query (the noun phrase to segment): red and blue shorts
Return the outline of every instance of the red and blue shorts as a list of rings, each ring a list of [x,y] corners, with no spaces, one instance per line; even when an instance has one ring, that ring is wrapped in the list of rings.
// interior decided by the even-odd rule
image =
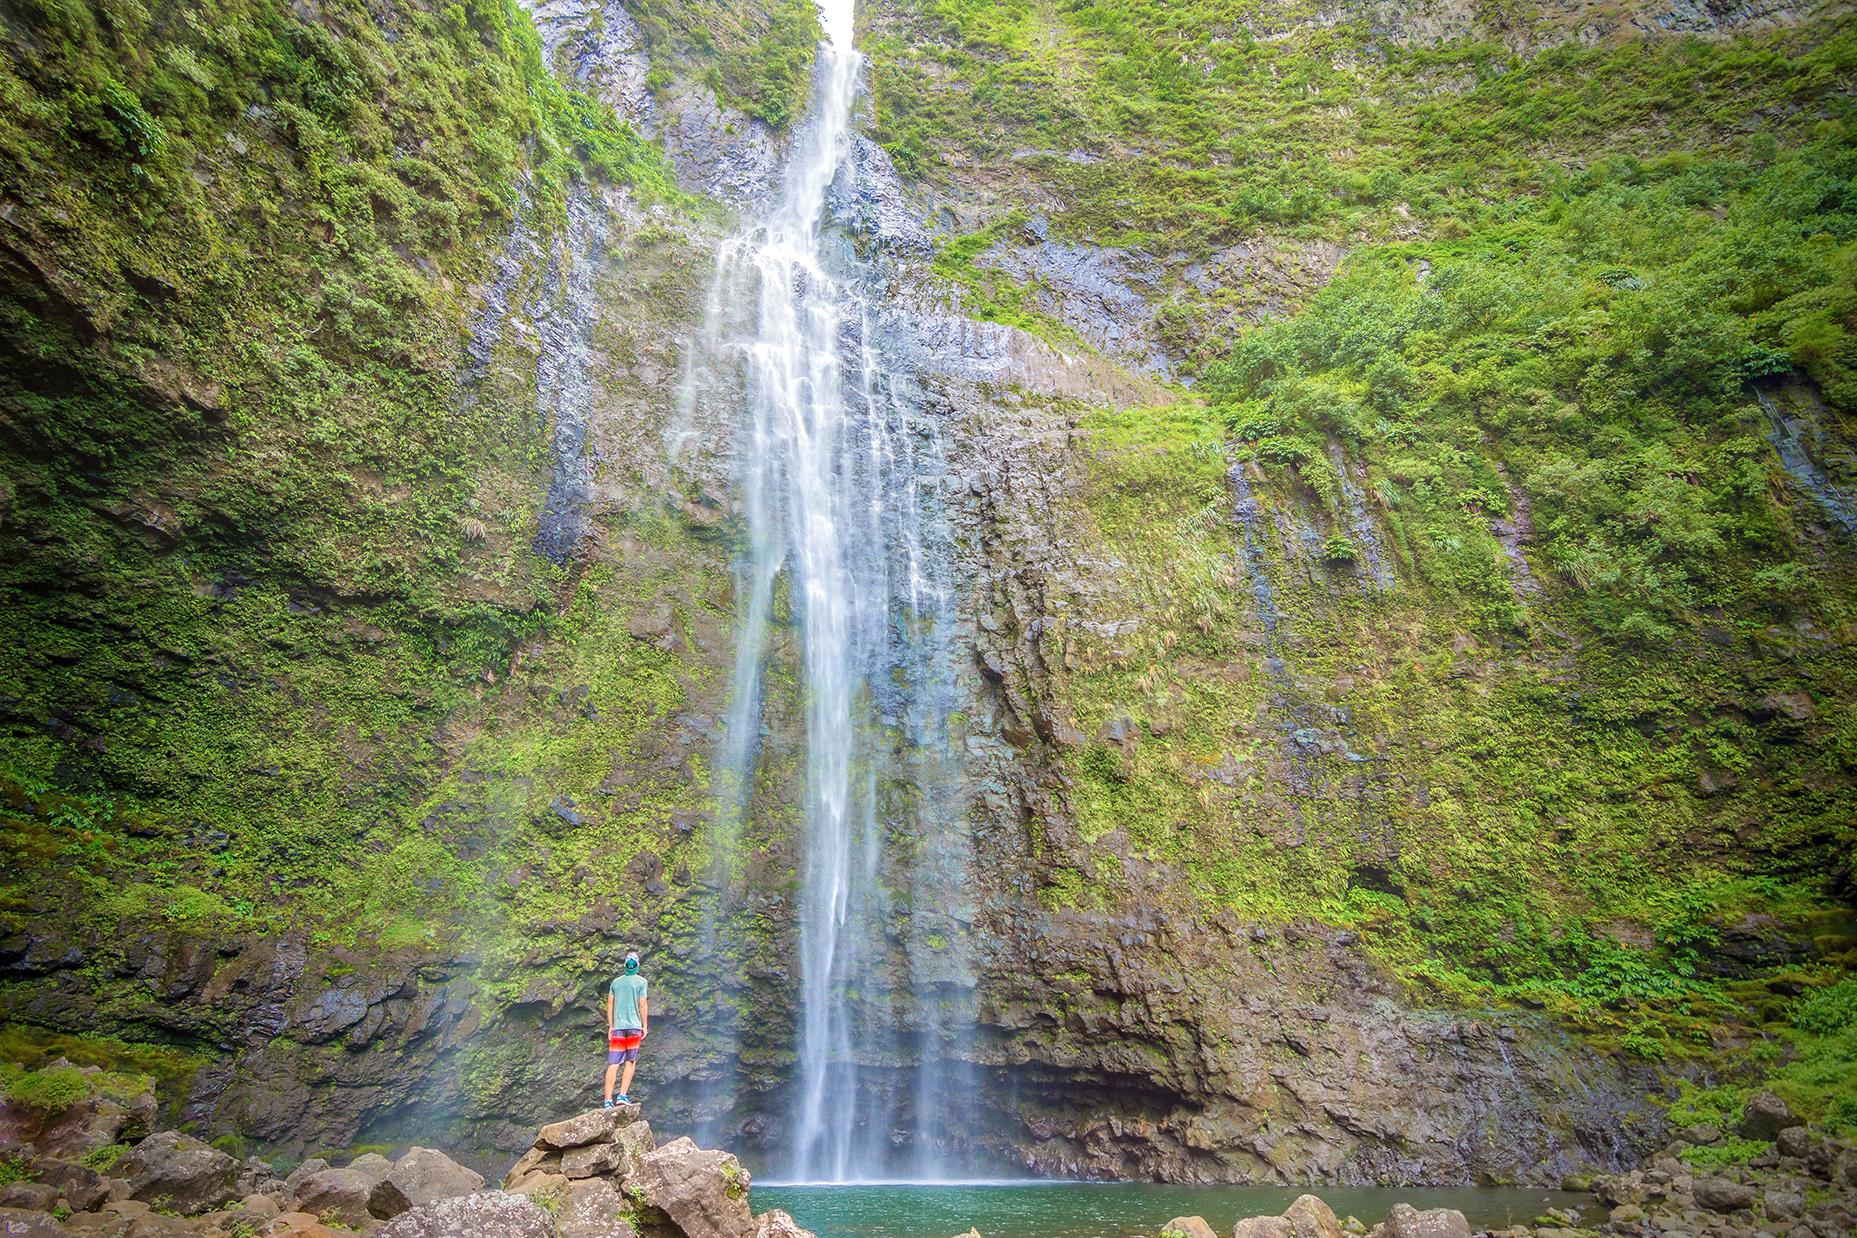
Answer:
[[[642,1029],[632,1028],[610,1028],[608,1059],[609,1064],[617,1064],[637,1061],[639,1049],[644,1034]]]

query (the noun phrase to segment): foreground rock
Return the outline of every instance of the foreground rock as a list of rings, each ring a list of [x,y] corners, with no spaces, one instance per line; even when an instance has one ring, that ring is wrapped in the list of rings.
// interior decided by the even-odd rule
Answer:
[[[1624,1174],[1594,1176],[1589,1185],[1596,1198],[1609,1209],[1600,1232],[1644,1238],[1679,1234],[1709,1238],[1848,1238],[1857,1228],[1857,1153],[1803,1123],[1779,1097],[1757,1092],[1732,1124],[1732,1136],[1713,1123],[1683,1127],[1677,1140],[1649,1157],[1641,1168]],[[1747,1138],[1746,1131],[1768,1133],[1773,1144],[1747,1161],[1706,1168],[1683,1158],[1693,1148],[1731,1148],[1730,1140]],[[1577,1238],[1594,1230],[1545,1224],[1557,1217],[1540,1219],[1533,1238]]]
[[[485,1184],[483,1176],[457,1163],[439,1151],[414,1146],[390,1167],[390,1171],[373,1187],[367,1202],[369,1211],[376,1217],[390,1219],[417,1207],[475,1193]]]
[[[1341,1227],[1334,1213],[1324,1201],[1313,1195],[1306,1194],[1297,1198],[1280,1216],[1261,1216],[1243,1219],[1234,1226],[1233,1238],[1341,1238]],[[1184,1218],[1189,1222],[1199,1218]]]
[[[1196,1215],[1173,1218],[1161,1230],[1161,1238],[1216,1238],[1210,1224],[1202,1217]]]
[[[636,1233],[628,1219],[632,1211],[631,1206],[611,1183],[601,1179],[573,1182],[568,1188],[565,1201],[557,1217],[557,1238],[636,1238]]]
[[[155,1208],[193,1216],[239,1198],[235,1188],[239,1165],[233,1158],[192,1137],[171,1130],[150,1135],[134,1148],[127,1160],[126,1169],[131,1198]]]
[[[811,1232],[798,1225],[791,1216],[782,1210],[775,1209],[756,1217],[751,1238],[814,1238]],[[980,1238],[976,1230],[969,1230],[974,1238]]]
[[[753,1227],[748,1200],[751,1179],[736,1157],[723,1151],[702,1149],[686,1136],[643,1156],[635,1177],[649,1204],[666,1212],[687,1238],[738,1238]]]
[[[1796,1116],[1784,1100],[1769,1092],[1759,1092],[1745,1102],[1742,1120],[1737,1124],[1736,1131],[1743,1138],[1762,1141],[1772,1141],[1784,1130],[1801,1125],[1801,1119]]]
[[[649,1124],[640,1119],[638,1105],[587,1112],[540,1128],[528,1151],[514,1162],[503,1180],[507,1194],[525,1197],[558,1212],[560,1238],[635,1238],[638,1227],[664,1229],[664,1221],[686,1238],[813,1238],[787,1214],[776,1210],[754,1218],[749,1203],[751,1176],[734,1155],[701,1148],[685,1136],[658,1148]]]
[[[349,1228],[357,1228],[370,1219],[369,1200],[378,1182],[367,1170],[350,1168],[324,1170],[303,1182],[294,1194],[293,1210],[317,1216],[328,1222],[338,1223]]]
[[[1371,1230],[1369,1238],[1470,1238],[1471,1231],[1465,1216],[1457,1210],[1443,1209],[1418,1210],[1402,1202],[1392,1208],[1385,1222]]]
[[[29,1175],[0,1189],[0,1233],[31,1235],[95,1235],[99,1238],[346,1238],[368,1233],[383,1238],[641,1238],[815,1238],[783,1211],[753,1217],[749,1205],[750,1176],[735,1157],[680,1138],[661,1148],[635,1106],[586,1113],[543,1128],[506,1178],[507,1190],[484,1190],[484,1177],[434,1149],[414,1146],[394,1162],[369,1152],[341,1166],[313,1157],[279,1180],[268,1163],[254,1157],[242,1162],[174,1130],[149,1136],[112,1167],[121,1178],[14,1145],[8,1156]],[[1184,1238],[1217,1238],[1203,1221]],[[1339,1238],[1310,1232],[1306,1238]]]
[[[543,1238],[555,1238],[555,1222],[550,1213],[525,1198],[500,1192],[488,1192],[425,1204],[405,1212],[375,1232],[375,1238]]]

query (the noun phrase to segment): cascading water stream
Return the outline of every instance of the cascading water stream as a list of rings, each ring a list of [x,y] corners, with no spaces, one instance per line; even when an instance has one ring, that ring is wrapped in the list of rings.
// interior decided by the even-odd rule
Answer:
[[[849,1181],[890,1172],[899,1123],[923,1133],[910,1172],[935,1174],[932,1148],[949,1126],[933,1098],[896,1082],[914,1051],[925,1061],[949,1038],[945,1017],[924,1018],[925,1000],[886,1006],[878,992],[895,993],[883,923],[897,908],[882,879],[875,732],[889,728],[916,746],[943,752],[952,677],[945,669],[952,594],[925,545],[922,459],[935,456],[934,429],[916,415],[868,341],[875,321],[856,262],[824,225],[829,195],[851,148],[850,122],[861,58],[852,46],[853,0],[825,0],[813,111],[798,136],[777,203],[766,219],[722,248],[704,351],[729,353],[740,362],[746,400],[739,479],[749,536],[736,572],[740,623],[732,703],[719,763],[718,838],[725,849],[739,843],[751,806],[768,693],[762,680],[784,588],[799,639],[806,743],[803,860],[799,906],[798,1076],[783,1175],[799,1181]],[[923,1047],[905,1046],[898,1024],[912,1025]]]

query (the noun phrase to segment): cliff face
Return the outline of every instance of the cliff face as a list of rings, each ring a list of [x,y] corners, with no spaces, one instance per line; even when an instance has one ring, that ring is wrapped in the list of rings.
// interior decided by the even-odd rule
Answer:
[[[925,727],[872,710],[887,900],[860,929],[880,957],[858,999],[860,1082],[946,1163],[1177,1180],[1537,1181],[1632,1160],[1660,1134],[1659,1073],[1746,1067],[1749,1043],[1786,1034],[1786,998],[1851,962],[1850,378],[1849,38],[1839,17],[1752,6],[1486,15],[1466,8],[1229,11],[877,5],[861,15],[871,94],[829,207],[837,253],[870,299],[886,404],[921,446],[910,466],[953,607],[939,641],[954,705]],[[545,1115],[594,1096],[599,990],[627,948],[651,960],[655,1029],[642,1079],[668,1118],[778,1163],[794,1104],[804,668],[789,603],[777,592],[758,753],[738,841],[717,828],[717,778],[740,613],[739,378],[703,351],[717,245],[770,199],[804,98],[815,25],[801,6],[496,8],[20,9],[5,26],[4,554],[8,1020],[187,1049],[199,1068],[170,1101],[203,1130],[301,1150],[410,1137],[513,1149]],[[921,1115],[924,1077],[957,1098]]]

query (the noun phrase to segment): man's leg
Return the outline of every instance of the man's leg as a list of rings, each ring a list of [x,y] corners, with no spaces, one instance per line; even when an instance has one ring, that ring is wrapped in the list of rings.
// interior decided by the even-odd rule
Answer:
[[[605,1099],[609,1104],[614,1098],[615,1078],[619,1069],[618,1064],[608,1064],[605,1076]],[[631,1071],[631,1065],[627,1063],[626,1072],[626,1077],[629,1083]]]
[[[621,1095],[629,1095],[636,1064],[635,1060],[628,1060],[624,1065],[622,1082],[619,1091]]]

